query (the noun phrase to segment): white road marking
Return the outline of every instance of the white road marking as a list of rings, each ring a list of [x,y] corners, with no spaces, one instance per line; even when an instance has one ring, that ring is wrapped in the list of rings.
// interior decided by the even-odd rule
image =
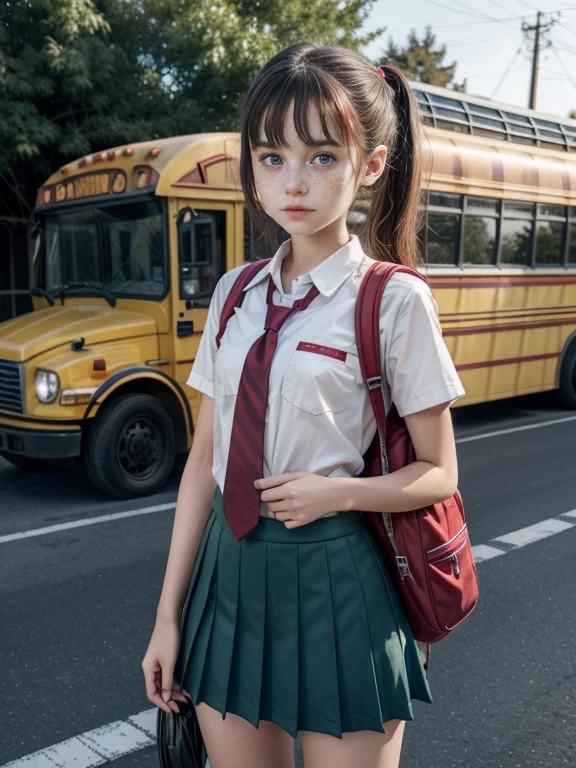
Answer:
[[[459,438],[455,440],[456,444],[469,442],[508,434],[540,428],[557,424],[569,422],[576,420],[576,416],[572,416],[559,419],[536,423],[536,424],[527,425],[500,430],[473,436]]]
[[[131,717],[126,721],[117,721],[69,739],[6,764],[3,768],[76,768],[91,768],[111,761],[130,753],[155,744],[155,733],[157,709],[153,708]]]
[[[157,709],[153,708],[132,716],[125,721],[116,721],[5,764],[2,768],[90,768],[110,762],[127,754],[155,744],[155,736]],[[562,514],[557,518],[551,518],[490,540],[488,544],[480,544],[472,547],[475,563],[479,564],[550,536],[576,527],[576,524],[558,518],[563,517],[576,518],[576,509]],[[175,505],[162,505],[158,507],[144,508],[148,511],[162,511]],[[501,542],[513,547],[505,550],[492,545]],[[144,514],[142,510],[135,510],[134,514]],[[107,519],[113,519],[115,515],[107,515]],[[128,513],[120,513],[126,517]]]
[[[486,544],[480,544],[472,547],[473,556],[476,564],[495,557],[506,554],[506,551]]]
[[[573,528],[576,524],[566,521],[552,518],[495,538],[491,542],[501,542],[512,545],[516,548],[524,546],[568,529]]]
[[[169,503],[115,513],[88,518],[26,531],[0,536],[0,544],[21,539],[48,534],[64,530],[92,525],[100,523],[173,509],[176,507],[176,503]]]

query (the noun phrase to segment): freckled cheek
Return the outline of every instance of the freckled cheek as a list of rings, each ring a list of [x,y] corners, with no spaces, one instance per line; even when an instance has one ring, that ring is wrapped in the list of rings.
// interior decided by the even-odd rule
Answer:
[[[277,180],[273,179],[269,174],[254,172],[254,178],[257,196],[264,210],[266,210],[266,200],[272,200],[274,193],[279,193],[280,189]]]
[[[348,169],[331,172],[333,173],[310,174],[306,182],[310,194],[326,202],[330,199],[349,197],[354,194],[354,181],[352,171]],[[261,205],[266,210],[266,201],[272,204],[277,196],[282,197],[284,190],[284,181],[281,174],[274,174],[262,173],[255,169],[254,177],[257,194]]]
[[[344,195],[353,194],[354,188],[354,182],[351,173],[346,171],[327,174],[322,178],[318,178],[314,180],[314,187],[321,192],[324,198],[339,198]]]

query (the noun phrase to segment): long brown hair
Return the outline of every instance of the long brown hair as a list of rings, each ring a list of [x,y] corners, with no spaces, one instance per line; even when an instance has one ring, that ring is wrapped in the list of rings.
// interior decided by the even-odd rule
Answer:
[[[315,146],[308,123],[308,109],[312,103],[317,109],[325,136],[323,142],[332,143],[342,139],[347,147],[356,146],[361,154],[357,174],[376,145],[383,144],[388,148],[385,171],[371,188],[371,203],[362,238],[365,249],[372,258],[415,266],[417,259],[417,239],[422,168],[421,153],[421,126],[415,99],[405,76],[398,68],[388,65],[383,67],[385,78],[363,57],[341,46],[305,42],[290,46],[270,59],[253,80],[244,100],[241,128],[240,176],[247,210],[256,225],[273,244],[279,228],[258,203],[252,167],[251,150],[259,146],[262,128],[266,142],[285,147],[284,126],[288,107],[294,102],[294,124],[299,137],[306,145]],[[329,124],[337,127],[340,136],[330,135]]]

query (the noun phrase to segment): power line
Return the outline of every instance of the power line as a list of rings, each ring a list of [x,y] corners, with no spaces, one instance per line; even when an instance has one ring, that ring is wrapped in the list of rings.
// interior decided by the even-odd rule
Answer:
[[[428,3],[447,10],[476,18],[483,18],[476,13],[472,13],[464,11],[445,5],[434,0],[426,0]]]
[[[493,19],[488,19],[469,13],[464,13],[477,20],[466,22],[458,22],[450,24],[430,24],[433,30],[458,28],[464,26],[476,26],[480,24],[485,24],[494,23]],[[414,27],[398,29],[388,28],[385,32],[390,35],[395,34],[402,34],[411,32],[414,28]],[[525,14],[521,15],[507,17],[499,20],[499,22],[529,19],[532,14]],[[432,0],[426,0],[431,4],[436,5],[452,12],[460,12],[456,8],[443,5]],[[572,8],[563,8],[549,12],[552,13],[563,11],[576,11],[576,5]],[[522,3],[531,9],[538,10],[526,3]],[[522,0],[516,0],[518,3]]]
[[[576,45],[572,45],[564,40],[560,38],[556,37],[556,39],[552,44],[559,50],[563,50],[572,54],[576,54]]]
[[[499,23],[505,26],[510,27],[515,29],[516,27],[508,23],[504,20],[497,17],[493,17],[480,11],[480,17],[488,19],[496,23]],[[463,2],[459,3],[465,7],[471,10],[475,10]]]
[[[561,22],[559,21],[558,20],[558,25],[567,31],[571,34],[575,36],[576,36],[576,32],[575,32],[567,26]]]
[[[501,78],[493,92],[490,98],[493,100],[497,92],[505,80],[507,76],[511,70],[518,56],[518,55],[522,53],[522,48],[523,47],[519,46],[515,53],[513,58],[508,67],[503,74]]]
[[[574,87],[576,88],[576,80],[569,71],[559,53],[556,49],[555,45],[553,43],[550,48],[556,57],[565,73],[565,75]]]
[[[478,43],[479,44],[483,44],[487,42],[498,42],[504,40],[510,40],[511,35],[507,33],[506,34],[495,36],[494,35],[477,38],[479,37],[443,41],[443,45],[449,45],[454,47],[460,45],[466,45]]]
[[[489,21],[495,23],[500,23],[528,18],[527,14],[508,17],[509,18],[497,18],[488,16],[485,14],[480,14],[469,7],[461,3],[469,11],[464,11],[457,8],[445,5],[434,0],[425,0],[430,4],[437,6],[450,11],[453,13],[458,13],[469,16],[481,20],[486,20],[475,22],[478,23],[485,23]],[[513,26],[507,24],[505,26]]]
[[[510,13],[510,9],[505,7],[495,0],[489,0],[491,3],[502,10],[507,13]]]

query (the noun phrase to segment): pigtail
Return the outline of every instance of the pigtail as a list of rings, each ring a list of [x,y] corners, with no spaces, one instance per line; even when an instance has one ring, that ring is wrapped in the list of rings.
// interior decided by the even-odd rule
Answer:
[[[396,126],[393,132],[393,141],[388,144],[388,155],[386,161],[386,170],[374,185],[371,205],[366,224],[366,241],[367,249],[373,258],[414,267],[418,260],[418,231],[420,227],[420,200],[422,181],[421,138],[421,124],[417,105],[407,80],[399,69],[391,65],[384,65],[378,75],[382,88],[388,89],[391,105],[396,117]]]

